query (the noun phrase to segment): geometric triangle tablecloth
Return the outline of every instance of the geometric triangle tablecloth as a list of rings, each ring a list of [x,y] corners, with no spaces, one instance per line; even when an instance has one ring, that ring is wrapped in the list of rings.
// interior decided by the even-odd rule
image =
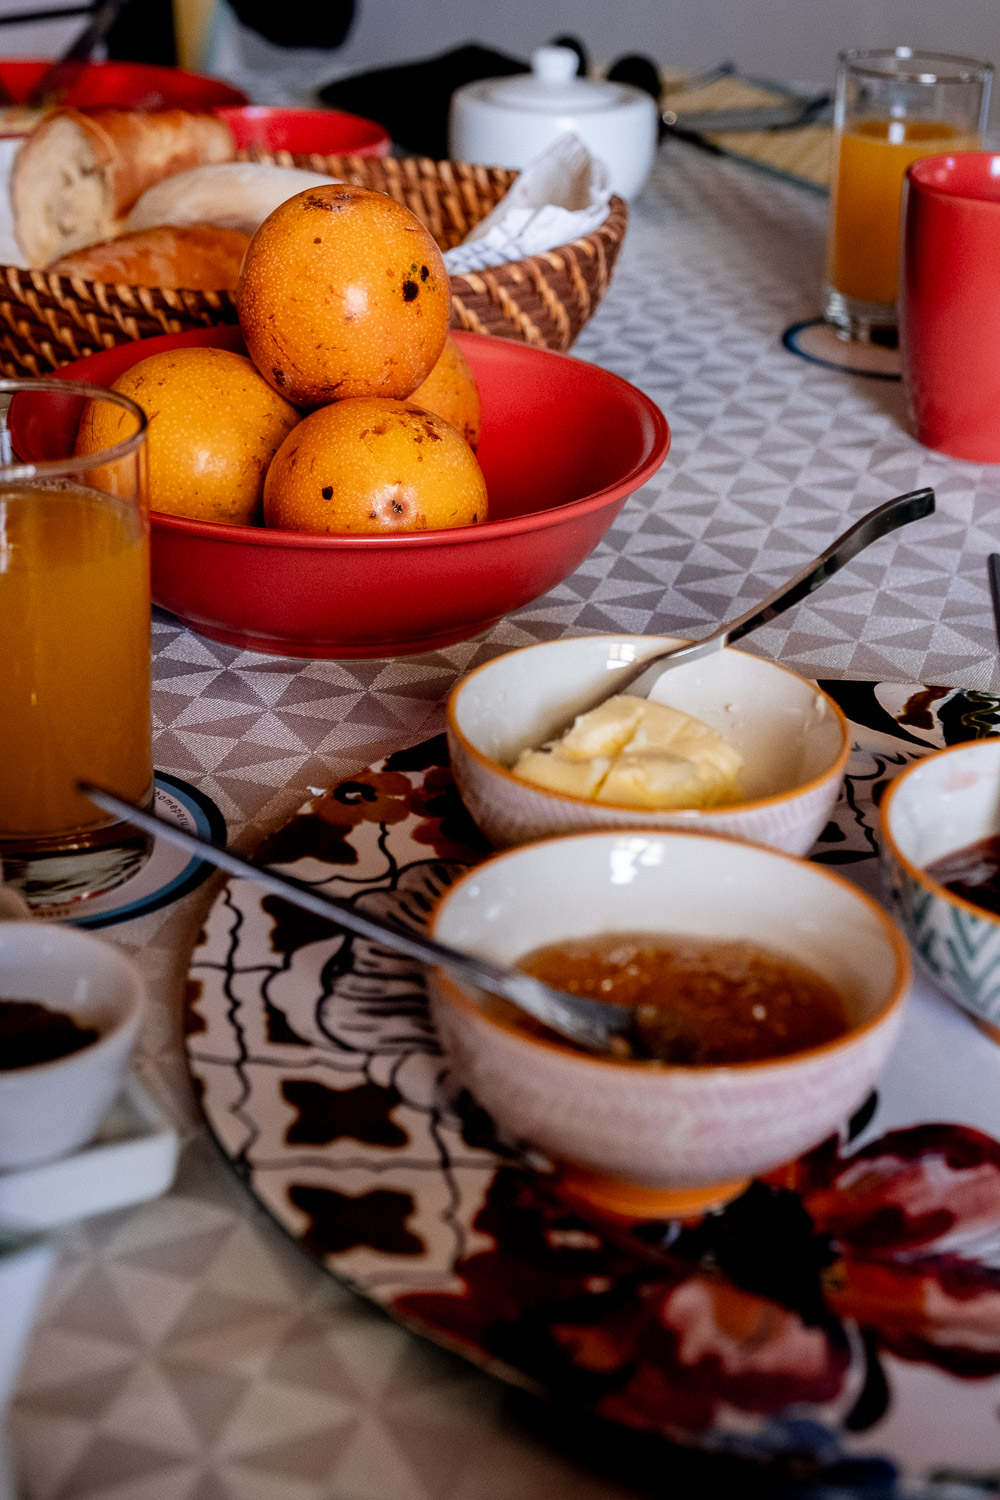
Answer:
[[[329,782],[442,728],[442,700],[459,673],[500,651],[565,634],[613,630],[698,634],[767,593],[870,506],[926,483],[937,489],[938,515],[880,543],[793,611],[752,638],[747,647],[805,673],[1000,689],[1000,671],[986,585],[985,555],[1000,548],[1000,469],[955,462],[925,451],[903,430],[901,387],[810,366],[781,347],[782,330],[817,313],[827,206],[816,196],[728,161],[670,143],[636,204],[614,284],[573,351],[632,380],[663,407],[674,437],[664,470],[629,501],[606,538],[571,578],[476,641],[396,662],[301,662],[254,655],[202,640],[164,615],[154,624],[156,764],[203,789],[221,807],[237,846],[248,848]],[[186,1133],[178,1185],[161,1201],[70,1229],[20,1383],[10,1425],[32,1500],[587,1500],[620,1500],[653,1477],[603,1472],[599,1433],[580,1433],[551,1410],[543,1421],[489,1379],[420,1342],[344,1292],[262,1219],[201,1128],[180,1052],[180,1010],[187,960],[215,882],[172,907],[107,932],[143,962],[155,1001],[137,1061],[140,1076]]]

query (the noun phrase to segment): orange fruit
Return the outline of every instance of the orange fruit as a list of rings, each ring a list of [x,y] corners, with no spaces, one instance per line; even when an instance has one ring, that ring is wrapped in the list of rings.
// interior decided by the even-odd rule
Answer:
[[[475,524],[487,518],[486,485],[473,452],[458,432],[441,418],[407,402],[371,397],[349,399],[326,406],[306,417],[285,439],[265,477],[264,518],[267,526],[317,533],[374,532],[408,532]]]
[[[150,506],[159,512],[230,524],[251,524],[257,519],[266,471],[278,447],[300,418],[300,413],[270,388],[248,358],[233,352],[212,348],[187,348],[156,354],[133,365],[112,386],[135,400],[149,420],[147,443]],[[84,409],[75,451],[84,454],[105,449],[129,435],[131,420],[126,412],[101,401]]]
[[[410,397],[412,403],[440,416],[460,432],[474,450],[478,444],[481,431],[481,415],[478,388],[471,367],[455,340],[448,335],[443,352],[428,376]]]
[[[412,213],[385,195],[347,183],[310,188],[280,205],[256,231],[245,256],[236,295],[240,322],[251,358],[275,389],[300,406],[315,408],[340,399],[373,395],[404,399],[425,379],[442,353],[450,315],[450,286],[441,254],[430,233]]]

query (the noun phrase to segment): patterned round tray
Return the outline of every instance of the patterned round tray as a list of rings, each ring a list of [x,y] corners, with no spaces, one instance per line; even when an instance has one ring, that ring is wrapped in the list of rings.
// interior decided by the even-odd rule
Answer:
[[[499,1142],[474,1098],[452,1093],[427,1013],[419,968],[237,880],[219,894],[191,963],[188,1059],[215,1139],[256,1198],[325,1268],[409,1326],[507,1380],[566,1402],[630,1431],[769,1461],[791,1481],[902,1500],[996,1493],[1000,1430],[1000,1144],[995,1138],[1000,1050],[918,976],[900,1041],[879,1087],[840,1134],[700,1221],[619,1225],[581,1218],[561,1200],[546,1162]],[[369,911],[421,925],[440,889],[486,851],[451,782],[443,736],[363,771],[306,806],[257,856]],[[944,688],[824,682],[855,724],[855,748],[841,801],[812,856],[878,892],[876,803],[889,778],[927,748],[996,732],[1000,700]]]

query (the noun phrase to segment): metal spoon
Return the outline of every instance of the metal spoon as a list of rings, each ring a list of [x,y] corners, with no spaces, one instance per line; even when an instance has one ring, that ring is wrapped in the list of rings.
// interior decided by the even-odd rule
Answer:
[[[320,892],[305,883],[251,863],[211,841],[188,832],[83,779],[76,785],[93,803],[138,828],[236,876],[249,879],[285,899],[356,934],[423,963],[443,967],[480,988],[503,997],[553,1031],[586,1050],[605,1055],[628,1056],[635,1050],[642,1056],[642,1042],[633,1036],[637,1015],[635,1008],[573,995],[555,989],[525,973],[447,946],[412,930],[394,926]]]
[[[998,646],[1000,648],[1000,554],[993,553],[988,556],[988,576],[993,614]]]
[[[811,97],[792,96],[784,100],[769,104],[687,111],[668,108],[662,112],[662,121],[668,132],[683,135],[695,135],[773,131],[796,128],[813,123],[830,103],[831,94],[824,92]]]
[[[577,716],[592,710],[610,698],[627,690],[632,697],[647,697],[663,673],[719,651],[766,624],[816,590],[862,550],[902,526],[933,513],[935,506],[934,490],[927,488],[900,495],[867,513],[831,543],[828,548],[793,577],[750,610],[697,641],[669,649],[633,663],[609,661],[606,668],[609,676],[591,700],[576,708],[573,715],[550,732],[546,741],[559,738]]]

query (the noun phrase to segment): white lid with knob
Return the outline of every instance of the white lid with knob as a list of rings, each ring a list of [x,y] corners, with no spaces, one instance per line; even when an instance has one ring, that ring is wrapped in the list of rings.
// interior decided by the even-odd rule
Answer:
[[[641,92],[628,85],[610,83],[577,76],[578,56],[571,48],[545,45],[532,52],[532,72],[471,85],[482,99],[500,107],[550,113],[607,111],[624,107],[633,102],[633,96]]]
[[[554,45],[537,48],[533,51],[531,59],[533,77],[548,84],[566,84],[578,74],[578,55],[570,48]]]
[[[651,166],[657,143],[658,107],[651,95],[630,85],[577,76],[578,54],[568,47],[546,46],[533,51],[531,73],[471,83],[457,90],[452,99],[448,147],[452,158],[505,167],[522,168],[556,138],[570,132],[578,135],[592,155],[608,165],[613,191],[629,199],[640,191]]]

